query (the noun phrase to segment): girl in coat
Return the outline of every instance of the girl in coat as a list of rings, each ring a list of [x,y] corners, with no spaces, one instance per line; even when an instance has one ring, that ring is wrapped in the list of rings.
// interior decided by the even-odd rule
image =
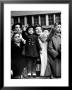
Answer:
[[[34,35],[34,30],[33,26],[31,26],[27,28],[27,31],[28,35],[26,36],[26,40],[25,51],[25,55],[27,59],[27,66],[28,76],[32,76],[30,75],[35,76],[36,76],[36,61],[40,54],[39,55],[40,47],[38,41],[38,39],[36,35]]]

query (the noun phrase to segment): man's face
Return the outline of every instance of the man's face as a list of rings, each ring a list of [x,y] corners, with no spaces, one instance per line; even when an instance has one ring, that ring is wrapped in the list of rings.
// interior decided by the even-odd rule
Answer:
[[[61,25],[57,25],[56,28],[57,35],[58,34],[62,33],[61,32]]]
[[[15,29],[16,31],[20,31],[21,30],[20,25],[15,25]]]
[[[36,34],[40,35],[42,32],[42,31],[41,27],[37,27],[35,28]]]
[[[15,42],[18,43],[21,41],[20,36],[20,34],[15,34],[14,39]]]

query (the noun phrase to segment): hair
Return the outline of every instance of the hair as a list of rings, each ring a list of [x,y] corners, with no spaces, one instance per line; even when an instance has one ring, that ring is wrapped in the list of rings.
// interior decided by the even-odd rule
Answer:
[[[17,23],[12,26],[12,30],[14,30],[16,25],[20,25],[20,28],[22,28],[22,24],[21,23]]]
[[[42,26],[38,24],[36,24],[34,28],[39,27],[43,28],[42,27]]]
[[[36,24],[34,28],[36,31],[36,27],[41,27],[41,28],[43,32],[43,27],[41,25],[37,24],[37,26]]]
[[[12,41],[14,41],[14,36],[17,34],[21,35],[19,34],[21,33],[15,32],[14,32],[12,37]]]
[[[33,28],[33,32],[34,30],[34,26],[29,26],[26,30],[27,34],[29,32],[27,31],[31,28]]]

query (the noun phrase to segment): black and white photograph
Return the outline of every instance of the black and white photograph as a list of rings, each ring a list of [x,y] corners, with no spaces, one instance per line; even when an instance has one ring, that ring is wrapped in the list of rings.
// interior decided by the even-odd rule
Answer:
[[[67,4],[5,4],[4,7],[4,85],[7,86],[59,86],[68,85],[68,22],[69,24],[68,17],[68,11],[69,5]]]
[[[44,78],[46,79],[61,78],[61,11],[12,11],[11,14],[11,78],[14,79],[23,79],[25,78],[30,79],[28,78],[32,79],[39,78],[37,79]]]

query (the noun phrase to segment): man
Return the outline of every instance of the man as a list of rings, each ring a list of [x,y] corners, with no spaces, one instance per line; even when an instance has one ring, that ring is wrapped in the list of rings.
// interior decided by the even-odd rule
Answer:
[[[50,64],[53,77],[61,77],[61,37],[60,33],[61,33],[59,29],[58,30],[57,25],[56,24],[54,30],[55,28],[55,33],[49,41],[48,44],[48,53]]]

